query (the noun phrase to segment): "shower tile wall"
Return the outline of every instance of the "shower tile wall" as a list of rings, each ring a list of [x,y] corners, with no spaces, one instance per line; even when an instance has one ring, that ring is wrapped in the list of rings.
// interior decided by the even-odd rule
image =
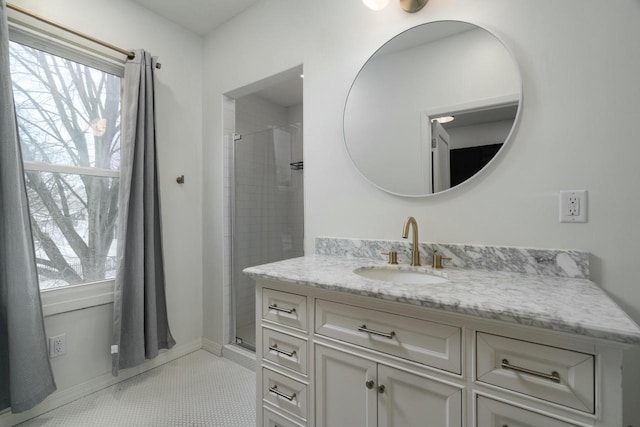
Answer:
[[[292,129],[292,138],[291,161],[302,161],[302,105],[285,108],[273,104],[258,96],[249,95],[235,100],[235,132],[246,137],[244,147],[242,140],[237,142],[237,148],[245,152],[249,141],[248,135],[274,128],[286,127],[294,122],[297,126]],[[291,180],[288,188],[281,186],[269,212],[288,230],[282,237],[282,258],[301,256],[303,252],[303,199],[302,171],[291,171]],[[247,198],[236,200],[236,216],[243,229],[236,230],[235,243],[240,250],[236,257],[235,264],[241,266],[255,265],[266,261],[259,255],[265,252],[260,244],[257,230],[261,230],[260,223],[265,221],[264,217],[256,216],[255,211],[251,209],[251,195]],[[254,284],[251,279],[243,275],[237,275],[233,285],[236,298],[235,309],[237,336],[242,337],[250,346],[255,343],[254,327],[255,305]],[[231,132],[229,132],[229,143],[225,144],[225,151],[230,166],[233,161],[233,148]],[[229,194],[234,190],[231,186],[232,178],[231,173],[225,177]],[[229,244],[231,242],[231,216],[227,220]],[[236,163],[241,160],[244,156],[237,156]],[[251,166],[242,169],[253,170]]]

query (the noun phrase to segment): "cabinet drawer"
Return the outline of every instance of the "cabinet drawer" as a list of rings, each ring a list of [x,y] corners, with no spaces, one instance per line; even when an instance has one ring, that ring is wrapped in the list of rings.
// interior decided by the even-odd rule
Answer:
[[[320,334],[421,363],[458,374],[461,374],[461,328],[383,312],[316,299],[315,331]]]
[[[595,413],[595,379],[593,355],[505,337],[478,332],[477,337],[476,373],[478,381],[494,385],[590,413]]]
[[[281,415],[271,411],[267,408],[263,408],[263,427],[302,427],[307,424],[302,424],[293,421]]]
[[[262,384],[262,393],[263,401],[268,402],[272,405],[281,410],[297,416],[305,420],[307,419],[307,385],[268,369],[264,368],[262,370],[263,379]]]
[[[574,424],[571,424],[529,411],[487,398],[479,396],[477,400],[477,420],[476,425],[480,427],[578,427]]]
[[[263,340],[263,358],[306,375],[307,369],[308,352],[306,340],[266,328],[262,328]]]
[[[272,290],[264,288],[262,302],[262,315],[263,319],[307,331],[307,308],[305,296]]]

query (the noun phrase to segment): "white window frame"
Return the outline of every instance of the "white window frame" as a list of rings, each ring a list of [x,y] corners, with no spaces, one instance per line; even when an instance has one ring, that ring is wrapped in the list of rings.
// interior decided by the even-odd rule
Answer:
[[[124,74],[124,61],[110,50],[94,44],[84,39],[58,29],[9,9],[7,11],[9,26],[9,40],[92,67],[123,78]],[[54,315],[101,305],[113,303],[115,279],[108,279],[103,281],[85,283],[50,289],[40,290],[44,318]],[[23,165],[25,171],[49,172],[119,178],[121,170],[114,170],[82,167],[26,161]]]

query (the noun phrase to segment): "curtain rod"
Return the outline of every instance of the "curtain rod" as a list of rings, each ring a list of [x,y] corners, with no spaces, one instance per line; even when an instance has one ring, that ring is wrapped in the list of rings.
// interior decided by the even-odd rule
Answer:
[[[7,8],[11,9],[45,23],[62,30],[95,43],[125,55],[129,59],[135,58],[135,52],[124,49],[103,41],[59,23],[44,17],[28,10],[7,2],[6,4]],[[156,63],[156,68],[161,69],[161,63]]]

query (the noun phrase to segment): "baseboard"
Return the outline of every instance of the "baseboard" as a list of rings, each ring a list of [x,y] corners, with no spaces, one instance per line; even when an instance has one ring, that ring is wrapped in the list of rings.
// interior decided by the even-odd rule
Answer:
[[[206,338],[202,338],[202,349],[207,351],[219,357],[222,357],[222,353],[223,349],[222,345],[211,340]]]
[[[86,382],[61,391],[57,391],[51,395],[40,404],[31,410],[16,414],[8,412],[0,415],[0,427],[10,427],[45,413],[83,397],[133,377],[154,368],[169,362],[203,348],[203,340],[199,339],[185,344],[177,345],[170,350],[163,351],[154,359],[149,360],[139,366],[119,371],[118,377],[114,377],[111,373],[104,374]]]

